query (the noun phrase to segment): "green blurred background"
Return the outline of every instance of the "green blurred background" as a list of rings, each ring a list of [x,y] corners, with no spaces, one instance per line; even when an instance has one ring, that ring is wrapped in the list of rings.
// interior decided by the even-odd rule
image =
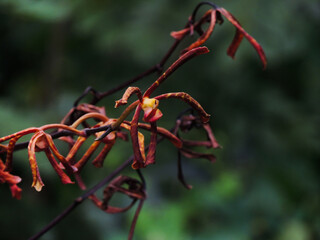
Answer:
[[[210,54],[198,57],[179,69],[157,92],[162,93],[170,91],[185,91],[197,99],[212,116],[211,124],[222,149],[216,150],[217,162],[212,164],[202,159],[196,160],[184,159],[183,166],[187,182],[194,186],[189,192],[176,179],[176,150],[166,141],[158,145],[157,164],[144,170],[148,186],[148,198],[137,223],[135,238],[144,240],[183,239],[245,240],[251,239],[303,240],[320,238],[320,188],[319,184],[320,136],[320,46],[320,2],[311,0],[261,1],[252,0],[232,1],[215,1],[235,15],[247,31],[262,44],[268,59],[268,69],[263,71],[256,53],[247,41],[243,41],[234,61],[225,54],[234,33],[234,27],[226,21],[222,26],[217,26],[206,46],[211,50]],[[169,32],[181,29],[198,1],[159,0],[155,1],[114,1],[0,0],[0,135],[4,136],[27,127],[59,122],[72,106],[73,102],[89,84],[100,91],[105,91],[137,75],[158,62],[173,42]],[[82,192],[75,186],[62,185],[44,157],[38,156],[39,168],[46,186],[40,194],[31,189],[31,172],[28,164],[27,151],[16,152],[13,173],[22,176],[23,195],[20,201],[12,199],[8,187],[3,184],[0,188],[0,239],[26,239],[38,231],[59,213]],[[108,215],[96,208],[90,202],[86,202],[41,239],[126,239],[135,209],[123,214]],[[83,172],[90,187],[133,153],[129,143],[120,143],[111,152],[103,169],[96,170],[89,163]],[[185,109],[186,105],[173,100],[161,103],[161,109],[165,114],[159,125],[169,128],[173,126],[176,114]],[[109,117],[118,117],[121,111],[113,109],[114,101],[121,96],[120,92],[101,101],[98,105],[105,105]],[[158,76],[155,74],[134,85],[144,89]],[[169,61],[173,62],[178,56],[177,52]],[[128,168],[125,172],[134,176],[133,171]],[[183,43],[186,47],[194,37]],[[203,137],[204,131],[193,135]],[[120,203],[127,200],[119,198]]]

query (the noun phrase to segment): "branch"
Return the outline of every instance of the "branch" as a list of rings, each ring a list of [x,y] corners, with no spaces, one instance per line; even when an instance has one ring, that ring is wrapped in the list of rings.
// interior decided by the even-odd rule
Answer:
[[[107,125],[103,126],[94,128],[86,128],[82,130],[85,134],[87,136],[91,135],[98,132],[105,131],[110,129],[111,125]],[[53,140],[63,136],[70,136],[75,134],[74,132],[67,130],[61,130],[63,131],[55,132],[50,134]],[[15,145],[14,150],[14,151],[24,149],[28,147],[29,141],[27,141]]]
[[[72,204],[68,207],[55,218],[46,226],[40,231],[29,239],[30,240],[34,240],[38,239],[47,232],[60,222],[60,221],[68,215],[85,200],[87,199],[98,190],[110,181],[117,175],[125,168],[130,165],[130,164],[133,160],[133,156],[132,156],[128,159],[121,165],[110,174],[89,190],[85,193],[74,200]]]

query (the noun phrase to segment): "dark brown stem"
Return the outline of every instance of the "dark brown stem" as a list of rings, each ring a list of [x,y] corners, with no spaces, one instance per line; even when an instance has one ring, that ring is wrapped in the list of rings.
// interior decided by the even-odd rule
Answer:
[[[188,184],[187,183],[185,180],[183,173],[182,166],[182,162],[181,157],[182,159],[181,153],[182,152],[178,151],[178,159],[177,163],[178,169],[178,178],[181,183],[182,183],[185,188],[189,190],[192,189],[192,186]]]
[[[34,240],[38,239],[47,232],[60,222],[61,220],[69,214],[78,206],[85,200],[87,199],[99,189],[109,182],[110,181],[116,176],[125,168],[130,165],[130,164],[133,160],[133,156],[128,159],[121,165],[109,175],[102,180],[97,184],[85,193],[79,197],[74,200],[72,204],[68,207],[39,232],[35,235],[28,239],[30,240]]]
[[[208,5],[212,7],[213,9],[217,9],[218,7],[217,5],[213,3],[208,1],[203,1],[205,2],[200,2],[195,8],[191,16],[190,22],[193,23],[194,23],[196,15],[199,9],[202,5]]]
[[[140,200],[139,203],[139,204],[136,211],[133,219],[131,225],[129,234],[128,239],[129,240],[131,240],[133,237],[136,224],[138,217],[144,202],[144,200]]]

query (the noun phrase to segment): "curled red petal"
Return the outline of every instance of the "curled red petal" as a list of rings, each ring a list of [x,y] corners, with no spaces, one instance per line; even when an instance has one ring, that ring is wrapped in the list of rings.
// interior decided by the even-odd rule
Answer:
[[[129,99],[132,94],[137,94],[137,96],[140,102],[142,101],[142,95],[140,89],[137,87],[128,87],[123,95],[121,99],[116,101],[115,108],[119,107],[118,106],[127,104],[127,100]]]
[[[192,43],[191,45],[184,50],[182,51],[185,52],[186,52],[192,49],[200,46],[205,42],[206,42],[208,38],[209,38],[213,31],[215,26],[216,20],[216,10],[212,9],[210,9],[204,16],[210,15],[210,24],[206,31],[198,38],[196,42]]]

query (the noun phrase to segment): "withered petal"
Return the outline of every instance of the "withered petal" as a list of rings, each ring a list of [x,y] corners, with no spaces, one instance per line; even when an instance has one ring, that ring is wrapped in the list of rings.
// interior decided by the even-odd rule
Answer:
[[[146,160],[145,165],[146,166],[150,164],[154,164],[155,162],[156,147],[157,143],[157,127],[156,122],[152,122],[150,123],[151,127],[151,134],[149,148]]]

